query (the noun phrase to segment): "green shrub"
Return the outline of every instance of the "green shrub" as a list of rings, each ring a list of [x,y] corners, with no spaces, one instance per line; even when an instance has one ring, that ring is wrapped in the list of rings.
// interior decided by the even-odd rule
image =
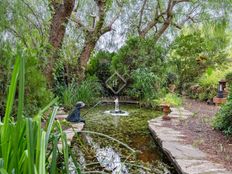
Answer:
[[[26,107],[25,114],[28,115],[34,115],[39,112],[40,109],[43,108],[52,100],[53,96],[52,92],[49,90],[48,89],[46,83],[46,79],[40,70],[38,64],[39,66],[39,60],[33,57],[26,57],[26,68],[25,87],[25,93],[27,97],[25,99],[25,109]]]
[[[230,91],[227,102],[222,106],[219,112],[214,119],[213,124],[216,129],[222,130],[225,134],[230,135],[232,135],[232,104],[232,85],[230,85]]]
[[[14,63],[16,57],[21,58],[25,58],[26,69],[25,86],[25,94],[27,97],[25,100],[25,109],[24,114],[28,116],[35,115],[39,110],[47,105],[51,100],[53,96],[51,91],[48,90],[46,84],[46,80],[41,71],[40,70],[40,66],[38,58],[35,57],[30,54],[29,50],[25,50],[23,53],[22,50],[19,45],[15,52],[15,50],[5,43],[4,42],[2,46],[0,49],[1,57],[0,66],[1,70],[0,75],[0,115],[4,115],[4,113],[6,102],[6,97],[7,91],[9,84],[9,77],[11,76],[11,72],[13,67],[13,61]],[[12,111],[14,111],[13,116],[15,113],[15,109]],[[17,105],[17,98],[15,101]]]
[[[12,71],[12,67],[14,59],[13,60],[14,55],[13,54],[10,50],[10,48],[8,44],[4,44],[0,43],[0,79],[0,114],[1,116],[4,115],[5,108],[7,95],[7,90],[9,86],[11,73]]]
[[[145,101],[151,101],[159,96],[166,82],[165,83],[166,70],[166,66],[164,54],[165,50],[161,45],[155,43],[153,38],[142,39],[138,37],[134,37],[127,40],[126,44],[113,56],[112,61],[112,69],[117,71],[127,79],[127,87],[123,91],[124,95],[129,95],[130,97]]]
[[[214,27],[210,28],[210,32],[206,33],[200,28],[186,28],[186,30],[182,30],[182,32],[174,41],[169,52],[169,56],[170,60],[169,62],[173,70],[177,74],[178,80],[178,88],[180,92],[187,90],[183,87],[190,86],[185,84],[195,83],[201,76],[204,73],[210,69],[214,69],[219,67],[227,63],[227,54],[225,51],[229,43],[229,38],[225,27],[221,27],[225,25],[223,21],[219,21]],[[214,76],[209,76],[205,81],[205,77],[201,78],[202,83],[207,83],[211,84],[215,82]]]
[[[79,85],[77,83],[73,82],[63,89],[62,96],[62,101],[61,101],[65,109],[68,110],[72,109],[78,101],[82,101],[88,105],[91,105],[95,103],[100,95],[102,89],[101,85],[96,77],[92,76],[89,77]]]
[[[225,78],[229,84],[232,84],[232,71],[230,72],[228,72],[225,77]]]
[[[206,88],[208,87],[212,87],[212,86],[217,88],[218,84],[219,81],[225,78],[225,75],[229,72],[231,68],[225,68],[221,69],[216,69],[209,72],[207,71],[203,74],[202,75],[199,79],[198,81],[201,86]]]
[[[223,69],[216,69],[214,70],[210,68],[204,73],[201,76],[198,81],[197,80],[199,86],[198,89],[199,90],[192,91],[196,97],[197,98],[203,101],[207,100],[208,99],[212,99],[217,94],[218,84],[220,80],[225,79],[225,75],[232,70],[231,69],[230,67],[223,67]],[[190,90],[189,93],[191,93]]]
[[[201,34],[197,32],[194,32],[190,34],[183,34],[178,37],[177,37],[172,46],[169,55],[170,59],[169,63],[173,66],[173,70],[177,76],[179,84],[176,84],[179,86],[177,86],[180,91],[181,92],[184,88],[185,83],[190,83],[194,81],[205,69],[207,64],[206,64],[205,60],[209,59],[201,54],[205,51],[206,47],[206,43],[204,43],[204,39],[201,35]],[[198,58],[200,58],[203,60],[198,62]]]
[[[154,100],[154,103],[157,105],[164,104],[168,104],[172,106],[181,106],[182,104],[182,99],[175,94],[173,93],[169,93],[165,95],[165,97]]]
[[[148,69],[144,68],[145,69],[138,69],[132,72],[132,83],[128,90],[127,89],[127,94],[132,97],[135,97],[141,100],[146,100],[148,101],[153,99],[156,98],[159,93],[159,92],[156,90],[160,88],[160,80],[158,76],[157,76],[152,72]]]
[[[159,44],[155,44],[153,38],[143,39],[142,39],[138,37],[135,37],[128,39],[124,46],[113,56],[112,61],[112,69],[116,70],[122,74],[126,74],[130,77],[132,72],[137,69],[140,68],[149,68],[153,73],[158,74],[159,74],[159,76],[163,75],[164,69],[165,69],[164,56],[165,51],[163,47]]]
[[[53,91],[56,95],[57,96],[61,96],[63,88],[74,81],[78,81],[78,75],[77,71],[78,61],[77,62],[76,58],[68,57],[66,57],[70,55],[62,54],[56,62],[54,68],[54,82]]]
[[[110,77],[112,73],[111,72],[111,64],[112,58],[114,55],[114,53],[112,53],[104,51],[100,51],[95,55],[93,55],[90,59],[90,61],[87,68],[87,74],[91,75],[92,76],[96,76],[101,84],[103,88],[103,94],[107,96],[108,94],[109,96],[110,92],[108,88],[106,87],[105,83],[109,77]]]

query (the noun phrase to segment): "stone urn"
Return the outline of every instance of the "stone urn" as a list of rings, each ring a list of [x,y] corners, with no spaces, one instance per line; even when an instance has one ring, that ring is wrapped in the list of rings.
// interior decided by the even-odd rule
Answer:
[[[167,115],[171,112],[170,105],[168,104],[161,104],[160,106],[162,107],[164,115],[163,115],[162,119],[165,120],[169,120],[172,118]]]

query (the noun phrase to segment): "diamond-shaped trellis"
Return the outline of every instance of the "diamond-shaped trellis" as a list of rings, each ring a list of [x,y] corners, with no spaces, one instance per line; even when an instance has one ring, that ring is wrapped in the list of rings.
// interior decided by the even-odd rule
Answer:
[[[115,73],[109,77],[105,83],[108,88],[116,95],[125,87],[127,83],[125,79],[116,71],[115,72]]]

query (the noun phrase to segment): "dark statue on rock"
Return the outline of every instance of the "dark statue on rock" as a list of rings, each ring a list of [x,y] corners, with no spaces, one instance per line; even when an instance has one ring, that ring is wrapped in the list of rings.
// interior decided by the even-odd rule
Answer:
[[[86,104],[81,101],[80,101],[78,102],[77,102],[74,110],[70,113],[66,119],[67,121],[72,122],[80,123],[81,122],[85,122],[85,120],[81,118],[80,113],[81,107],[82,109],[85,105]]]

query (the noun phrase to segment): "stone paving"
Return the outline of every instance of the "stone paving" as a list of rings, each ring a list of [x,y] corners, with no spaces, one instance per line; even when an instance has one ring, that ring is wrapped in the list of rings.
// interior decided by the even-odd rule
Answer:
[[[167,126],[168,125],[176,124],[182,120],[194,115],[193,113],[183,108],[171,108],[172,112],[168,115],[172,118],[170,121],[165,121],[160,117],[153,119],[148,122],[150,131],[164,152],[177,169],[178,173],[183,174],[232,174],[232,172],[227,171],[222,165],[212,162],[208,160],[209,155],[201,151],[192,145],[184,142],[185,135],[181,133],[181,132]]]
[[[65,133],[67,137],[67,144],[70,145],[71,145],[72,140],[76,132],[78,132],[82,131],[84,127],[84,123],[70,123],[70,127],[63,130],[64,134]],[[59,110],[55,118],[58,120],[62,121],[63,120],[69,115],[67,114],[61,109],[62,110]],[[60,141],[59,140],[58,145],[59,150],[63,149],[62,148],[62,142]]]

